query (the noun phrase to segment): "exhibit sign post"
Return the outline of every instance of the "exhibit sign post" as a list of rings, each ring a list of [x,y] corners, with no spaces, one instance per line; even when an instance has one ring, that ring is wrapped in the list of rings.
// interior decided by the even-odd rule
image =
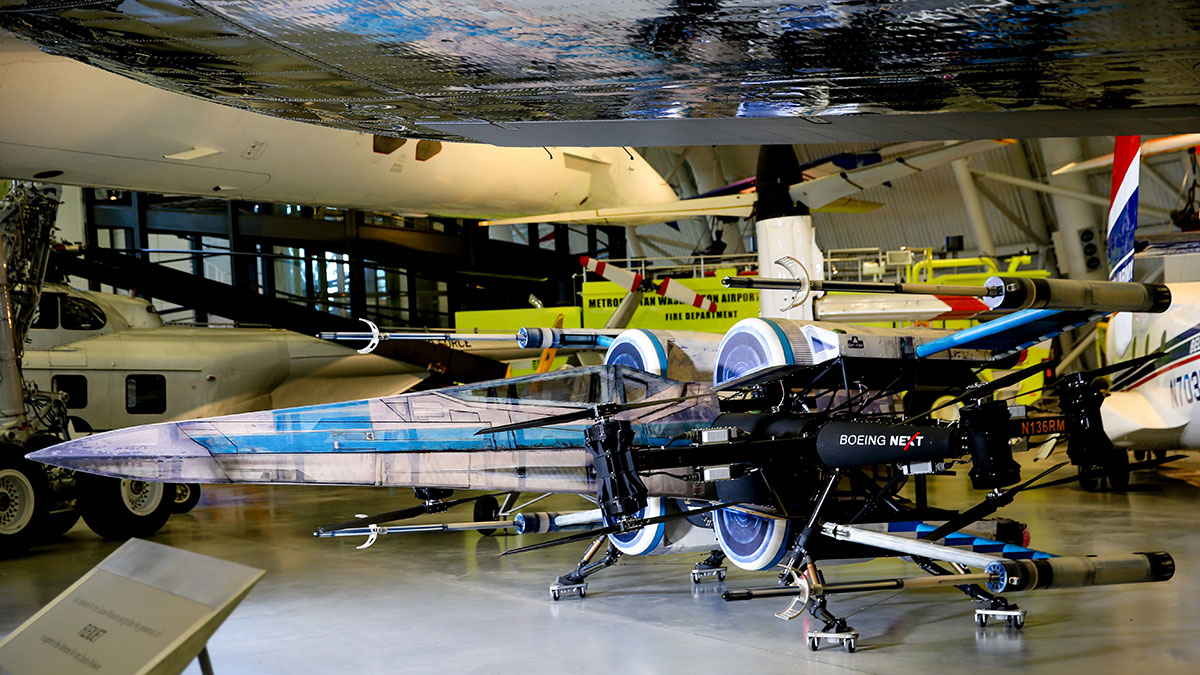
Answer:
[[[215,631],[264,574],[262,570],[134,538],[129,540],[0,642],[0,675],[53,672],[62,674],[179,673],[195,658]]]

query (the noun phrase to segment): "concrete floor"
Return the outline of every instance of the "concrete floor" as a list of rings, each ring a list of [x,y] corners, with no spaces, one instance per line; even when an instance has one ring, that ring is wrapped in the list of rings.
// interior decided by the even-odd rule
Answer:
[[[1003,512],[1029,524],[1035,547],[1063,554],[1168,550],[1179,568],[1174,580],[1158,584],[1044,591],[1009,596],[1030,612],[1023,632],[1000,626],[977,629],[972,622],[972,604],[954,589],[884,592],[838,597],[830,605],[862,634],[857,654],[830,647],[811,654],[803,644],[809,617],[786,623],[773,617],[786,603],[776,599],[726,604],[719,596],[722,589],[770,585],[774,577],[731,569],[727,583],[692,586],[687,574],[696,557],[623,558],[621,565],[593,576],[586,599],[549,600],[546,584],[576,563],[583,544],[501,558],[503,549],[536,541],[536,536],[484,538],[473,532],[392,535],[366,551],[356,551],[357,539],[314,539],[314,526],[361,512],[376,512],[414,503],[410,490],[308,487],[212,486],[193,513],[174,517],[154,541],[266,569],[267,575],[209,642],[216,673],[455,673],[466,672],[695,673],[848,672],[887,673],[1014,668],[1038,672],[1193,672],[1200,659],[1200,582],[1195,571],[1200,560],[1200,458],[1186,459],[1170,469],[1138,473],[1129,493],[1092,495],[1072,486],[1028,492]],[[119,545],[98,539],[81,523],[62,539],[17,559],[0,560],[0,636],[9,632]],[[920,574],[916,568],[895,559],[826,568],[828,581]],[[931,501],[942,506],[965,507],[981,498],[961,476],[931,480]],[[555,496],[537,508],[575,508],[580,499]],[[470,520],[470,509],[450,516],[449,520]]]

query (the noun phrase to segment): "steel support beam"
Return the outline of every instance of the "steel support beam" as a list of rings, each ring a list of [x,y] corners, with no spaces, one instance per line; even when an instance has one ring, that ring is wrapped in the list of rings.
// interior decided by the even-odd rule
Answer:
[[[81,256],[52,251],[55,264],[68,274],[101,281],[118,288],[151,288],[156,297],[178,305],[227,317],[239,323],[274,326],[309,335],[329,331],[360,331],[363,325],[356,320],[309,309],[301,305],[268,297],[227,284],[198,278],[186,272],[144,261],[106,249],[90,249]],[[504,377],[506,364],[436,344],[413,341],[389,341],[380,344],[377,354],[422,367],[445,376],[440,382],[470,382]]]
[[[568,277],[577,271],[577,262],[570,256],[540,249],[537,243],[536,225],[532,225],[533,241],[529,246],[480,237],[474,240],[473,256],[466,237],[458,234],[361,223],[356,228],[359,251],[371,251],[370,259],[389,266],[418,270],[422,276],[445,281],[474,282],[485,276],[490,286],[521,285]],[[148,206],[145,212],[145,232],[182,235],[197,234],[236,238],[230,245],[235,251],[254,252],[253,243],[274,243],[312,247],[339,253],[352,253],[345,229],[329,221],[293,216],[237,213],[232,204],[222,211],[172,208],[168,205]],[[132,215],[128,206],[103,204],[92,207],[90,221],[103,228],[132,228]],[[243,269],[242,276],[251,278],[251,269]],[[475,227],[469,221],[464,227]]]

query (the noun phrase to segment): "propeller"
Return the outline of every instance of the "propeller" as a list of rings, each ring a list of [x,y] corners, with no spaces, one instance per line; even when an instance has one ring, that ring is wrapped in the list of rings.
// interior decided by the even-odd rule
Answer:
[[[1147,363],[1152,362],[1165,355],[1166,351],[1157,351],[1145,355],[1127,360],[1114,363],[1088,371],[1078,373],[1081,379],[1088,381],[1101,377],[1109,375],[1129,369],[1138,367]]]
[[[570,412],[513,423],[480,429],[475,435],[493,434],[522,429],[563,424],[586,418],[599,419],[612,416],[625,411],[658,405],[663,405],[712,395],[710,392],[688,396],[660,399],[653,399],[624,404],[610,403],[601,404],[587,408],[576,409]]]
[[[632,293],[641,290],[645,284],[650,283],[641,275],[604,261],[582,256],[579,261],[589,271],[593,272]],[[659,281],[655,287],[657,293],[682,304],[698,308],[705,312],[715,312],[717,307],[716,303],[707,297],[689,289],[673,279],[668,278]]]
[[[1107,475],[1106,470],[1102,467],[1097,469],[1082,471],[1074,475],[1039,484],[1030,488],[1032,490],[1058,486],[1076,482],[1083,478],[1102,478]],[[1186,458],[1188,455],[1177,454],[1160,458],[1144,460],[1130,463],[1122,470],[1134,471],[1156,467],[1171,462]]]
[[[488,497],[495,497],[502,496],[508,493],[496,493],[469,497],[446,501],[428,501],[422,504],[415,506],[357,518],[323,526],[317,528],[318,533],[328,532],[351,527],[360,527],[367,523],[376,525],[384,523],[407,519],[423,515],[441,512],[458,505],[475,501]]]
[[[987,382],[970,387],[967,391],[951,400],[916,416],[905,419],[901,424],[906,424],[924,417],[944,408],[949,407],[968,400],[983,398],[998,390],[1014,385],[1047,369],[1052,368],[1057,364],[1058,359],[1052,359],[1008,374]]]
[[[985,500],[966,510],[937,528],[919,537],[920,539],[935,540],[943,537],[981,519],[989,516],[1000,508],[1012,502],[1017,494],[1044,477],[1068,464],[1070,462],[1061,462],[1023,483],[1006,491],[989,494]],[[1074,476],[1069,480],[1075,480]]]
[[[731,503],[720,503],[699,509],[682,511],[661,516],[645,519],[635,519],[616,523],[603,527],[577,533],[556,539],[506,551],[499,555],[504,556],[552,547],[597,538],[624,531],[629,531],[681,518],[700,515],[720,509],[738,506],[743,502],[733,502]]]

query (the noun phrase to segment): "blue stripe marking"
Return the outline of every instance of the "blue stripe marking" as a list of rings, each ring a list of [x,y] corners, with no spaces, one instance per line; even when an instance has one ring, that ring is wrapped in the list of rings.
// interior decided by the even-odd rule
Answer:
[[[763,319],[774,331],[777,335],[783,348],[786,362],[789,365],[794,365],[795,361],[794,354],[790,342],[782,328],[772,321],[768,319]]]
[[[1005,558],[1012,559],[1045,559],[1058,557],[1052,554],[1012,544],[1005,543],[959,532],[948,534],[942,541],[942,545],[953,548],[969,549],[979,553],[995,553]],[[919,521],[888,522],[886,530],[890,533],[896,533],[915,532],[918,538],[922,535],[937,529],[933,526]]]
[[[959,331],[951,335],[920,345],[916,349],[917,357],[924,357],[939,353],[957,347],[961,347],[985,338],[1040,320],[1060,314],[1062,310],[1034,309],[1027,309]]]
[[[532,428],[496,435],[474,435],[481,427],[477,425],[446,428],[418,428],[376,429],[372,440],[366,439],[366,432],[373,430],[369,424],[365,427],[354,426],[337,429],[324,428],[270,433],[213,433],[195,428],[181,427],[181,431],[214,454],[261,453],[403,452],[458,451],[480,451],[518,449],[572,449],[584,447],[584,430],[586,426]],[[636,425],[638,443],[646,445],[664,445],[676,434],[695,425],[684,422],[675,424],[657,423],[653,437],[646,433],[642,425]]]
[[[664,371],[667,369],[667,357],[661,342],[649,330],[643,329],[637,329],[641,332],[649,339],[655,350]]]
[[[1138,190],[1134,189],[1128,201],[1123,206],[1107,237],[1107,252],[1110,269],[1110,280],[1125,282],[1132,281],[1132,256],[1134,252],[1134,236],[1137,226]]]
[[[1144,364],[1135,369],[1129,370],[1114,377],[1112,390],[1126,390],[1132,383],[1136,382],[1158,370],[1168,368],[1181,359],[1190,356],[1190,342],[1193,337],[1200,333],[1200,326],[1193,326],[1168,341],[1159,348],[1165,351],[1164,356],[1150,363]]]

